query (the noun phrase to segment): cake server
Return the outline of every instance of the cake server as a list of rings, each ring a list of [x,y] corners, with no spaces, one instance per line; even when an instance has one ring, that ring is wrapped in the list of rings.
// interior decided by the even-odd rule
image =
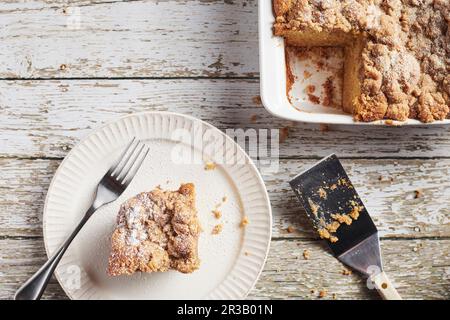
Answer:
[[[336,258],[346,265],[368,277],[368,284],[369,289],[376,288],[382,297],[389,300],[400,300],[401,298],[383,270],[379,242],[378,231],[336,155],[332,154],[319,162],[311,168],[300,174],[290,181],[291,186],[319,234],[328,244]]]

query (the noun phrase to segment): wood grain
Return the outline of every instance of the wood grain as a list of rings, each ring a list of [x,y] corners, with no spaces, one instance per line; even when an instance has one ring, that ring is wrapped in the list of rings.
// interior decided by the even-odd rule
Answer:
[[[327,291],[326,299],[333,299],[333,293],[336,299],[378,299],[377,292],[368,289],[364,280],[358,274],[346,275],[341,274],[344,268],[327,250],[322,241],[294,240],[273,241],[268,260],[260,279],[250,294],[248,298],[273,299],[318,299],[319,291]],[[385,240],[381,243],[384,258],[386,271],[404,299],[450,299],[450,240]],[[42,239],[0,239],[1,254],[0,267],[0,299],[11,299],[14,293],[23,281],[33,274],[44,261],[45,254]],[[44,295],[44,299],[63,299],[67,298],[57,282],[52,280]],[[310,260],[303,259],[303,250],[308,250],[310,254]]]
[[[329,294],[324,298],[331,299],[335,293],[337,299],[369,299],[379,298],[375,290],[369,290],[365,282],[359,275],[355,274],[348,276],[342,274],[344,267],[327,250],[322,241],[273,241],[271,249],[271,253],[261,277],[251,295],[257,298],[283,299],[290,298],[317,299],[320,290],[325,290]],[[450,299],[450,240],[383,240],[381,244],[385,270],[404,299]],[[304,260],[302,252],[306,249],[310,251],[310,260]]]
[[[17,288],[45,261],[42,236],[42,214],[45,197],[51,179],[61,161],[74,145],[102,123],[133,112],[154,110],[179,112],[201,118],[222,129],[283,129],[285,139],[280,145],[280,166],[276,173],[262,172],[272,201],[274,223],[271,250],[265,269],[249,298],[276,299],[317,298],[319,290],[328,290],[325,298],[350,299],[378,298],[376,293],[367,289],[363,280],[356,275],[342,276],[342,265],[331,256],[322,241],[318,241],[286,181],[322,157],[334,152],[344,159],[343,163],[380,231],[386,270],[404,298],[450,299],[450,199],[448,195],[450,184],[450,126],[386,127],[329,126],[326,132],[319,125],[296,123],[274,118],[262,106],[259,100],[257,14],[257,0],[78,0],[64,1],[42,0],[7,0],[0,4],[0,167],[0,299],[10,299]],[[67,299],[57,281],[52,280],[45,294],[46,299]],[[303,260],[302,253],[307,248],[310,252],[311,260]],[[287,226],[293,226],[294,232],[287,232]],[[420,197],[415,196],[415,190],[421,190]]]
[[[280,146],[280,158],[319,158],[334,152],[341,157],[364,158],[433,158],[450,156],[450,126],[389,127],[357,126],[345,126],[339,125],[329,126],[329,131],[322,132],[317,124],[294,123],[272,117],[262,106],[259,101],[259,84],[257,80],[192,79],[154,80],[87,80],[18,81],[0,81],[0,111],[2,115],[2,125],[0,129],[0,157],[64,157],[69,149],[96,127],[105,122],[133,112],[156,110],[178,112],[198,117],[224,130],[236,128],[251,129],[278,129],[287,128],[288,136]]]
[[[0,78],[14,78],[135,77],[255,77],[258,73],[257,0],[235,1],[206,0],[124,1],[72,1],[68,3],[56,1],[31,0],[26,2],[10,1],[0,6],[0,40],[2,47],[0,54]]]
[[[434,160],[374,160],[346,159],[343,163],[366,205],[378,228],[382,237],[395,238],[450,237],[450,198],[448,197],[450,168],[450,159]],[[60,160],[0,159],[1,174],[0,179],[0,191],[3,196],[0,199],[0,236],[11,236],[18,237],[41,236],[43,204],[50,181],[60,162]],[[292,238],[313,239],[317,238],[288,184],[289,179],[313,164],[316,160],[283,160],[277,173],[265,174],[264,179],[270,196],[273,209],[273,238]],[[421,194],[419,198],[415,198],[415,190],[420,190]],[[291,233],[287,232],[288,225],[296,229]],[[379,180],[380,175],[384,180]]]

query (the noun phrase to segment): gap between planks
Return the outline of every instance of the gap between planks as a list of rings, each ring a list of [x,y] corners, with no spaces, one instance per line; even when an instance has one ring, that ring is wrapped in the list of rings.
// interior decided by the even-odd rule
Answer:
[[[381,159],[437,159],[450,157],[450,126],[413,127],[385,128],[370,126],[364,127],[329,125],[325,131],[319,124],[296,123],[271,116],[262,106],[259,97],[259,82],[255,80],[225,80],[170,80],[144,81],[136,80],[108,81],[64,81],[60,80],[40,81],[0,81],[0,102],[5,124],[0,131],[1,156],[6,157],[33,158],[62,158],[67,154],[66,150],[76,144],[101,123],[105,123],[134,112],[151,111],[168,111],[189,114],[212,124],[221,129],[250,129],[254,130],[269,129],[287,130],[287,136],[284,142],[280,143],[280,159],[319,159],[335,150],[340,158]]]
[[[367,289],[364,279],[355,273],[348,275],[343,275],[344,266],[331,255],[325,244],[317,241],[274,241],[262,274],[255,287],[250,294],[249,298],[318,298],[318,290],[327,290],[329,294],[326,298],[333,298],[333,292],[338,299],[372,298],[379,299],[375,292]],[[419,240],[398,242],[389,240],[382,243],[382,250],[385,261],[385,269],[397,286],[400,293],[407,299],[448,299],[450,291],[448,291],[448,267],[450,262],[448,256],[448,241],[435,241]],[[3,252],[4,259],[0,261],[0,265],[4,267],[4,273],[0,273],[0,282],[4,289],[0,294],[1,298],[10,298],[21,284],[45,261],[42,241],[23,241],[18,252],[13,245],[14,241],[6,240]],[[46,292],[45,298],[66,298],[56,281],[52,278],[51,285]],[[309,250],[311,254],[307,260],[302,257],[303,250]]]
[[[433,237],[427,236],[418,236],[416,237],[379,237],[379,241],[412,241],[416,240],[431,241],[445,241],[450,240],[450,236]],[[301,241],[310,242],[316,242],[314,241],[320,242],[325,240],[315,237],[317,238],[309,237],[297,237],[299,236],[285,237],[276,236],[271,238],[271,241],[294,241],[303,242]],[[21,241],[22,240],[43,240],[43,236],[30,236],[26,235],[22,236],[16,236],[0,235],[0,241],[5,240]]]
[[[77,81],[81,80],[92,81],[97,81],[110,80],[114,81],[129,80],[258,80],[261,78],[258,76],[249,77],[247,76],[213,76],[181,76],[153,77],[141,77],[137,76],[123,77],[31,77],[9,78],[0,78],[0,81]]]
[[[416,238],[450,236],[450,224],[448,218],[448,208],[450,203],[446,193],[449,183],[447,176],[450,161],[425,161],[409,160],[403,161],[355,160],[342,161],[379,229],[381,237]],[[60,162],[53,160],[1,160],[0,164],[3,168],[3,176],[0,180],[0,188],[5,196],[0,199],[0,206],[4,214],[0,214],[0,234],[11,236],[40,236],[42,232],[42,213],[45,196],[49,183]],[[317,237],[304,213],[287,183],[294,173],[302,171],[313,164],[314,160],[306,161],[282,161],[276,174],[263,174],[265,183],[270,195],[274,219],[273,232],[274,238],[304,238],[309,239]],[[415,195],[415,190],[421,190],[422,194],[419,199]],[[293,228],[294,232],[288,232],[289,227]],[[11,212],[16,212],[11,220]]]

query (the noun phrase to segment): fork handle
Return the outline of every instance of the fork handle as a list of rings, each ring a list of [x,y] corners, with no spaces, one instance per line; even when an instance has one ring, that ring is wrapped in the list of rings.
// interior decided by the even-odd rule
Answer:
[[[401,296],[399,294],[394,286],[389,279],[385,272],[381,272],[371,277],[371,279],[374,283],[377,290],[381,296],[384,300],[402,300]]]
[[[75,229],[72,233],[60,247],[49,259],[27,282],[21,286],[15,294],[14,299],[17,300],[39,300],[44,292],[51,277],[58,264],[72,241],[87,221],[92,214],[93,208],[91,207]]]

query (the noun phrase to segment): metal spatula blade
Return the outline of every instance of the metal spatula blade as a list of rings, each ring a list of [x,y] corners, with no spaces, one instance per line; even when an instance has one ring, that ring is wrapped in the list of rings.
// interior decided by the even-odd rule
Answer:
[[[292,188],[321,237],[326,239],[334,255],[343,263],[367,276],[372,277],[376,274],[383,274],[382,263],[377,229],[336,155],[333,154],[325,158],[309,169],[295,177],[290,183]],[[380,286],[385,285],[384,281]]]

